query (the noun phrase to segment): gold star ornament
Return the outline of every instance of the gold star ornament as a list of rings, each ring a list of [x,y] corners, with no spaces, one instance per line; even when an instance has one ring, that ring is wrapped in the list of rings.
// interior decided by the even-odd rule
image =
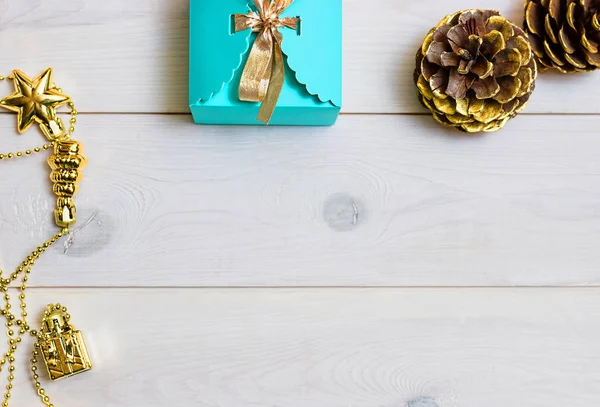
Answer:
[[[24,133],[35,122],[39,124],[42,131],[49,140],[55,140],[65,134],[62,119],[56,117],[56,108],[70,101],[70,97],[62,94],[53,82],[52,77],[52,68],[48,68],[36,78],[31,79],[21,71],[17,70],[13,70],[13,79],[15,87],[15,92],[0,101],[0,106],[18,113],[18,129],[19,133]]]

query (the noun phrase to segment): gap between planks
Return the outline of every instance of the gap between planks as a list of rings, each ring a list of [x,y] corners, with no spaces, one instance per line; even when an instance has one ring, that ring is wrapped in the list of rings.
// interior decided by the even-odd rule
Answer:
[[[190,113],[176,112],[88,112],[78,110],[78,115],[103,116],[120,116],[124,115],[131,116],[190,116],[190,120],[192,118]],[[431,113],[425,112],[408,112],[402,113],[380,112],[350,112],[344,113],[344,112],[339,114],[342,116],[400,116],[404,117],[419,116],[431,116]],[[548,112],[546,113],[520,113],[515,119],[522,116],[534,116],[543,117],[552,116],[565,117],[600,116],[600,113],[559,113]],[[14,112],[6,111],[0,111],[0,115],[9,115],[14,114]],[[62,116],[70,116],[70,112],[57,112]],[[309,128],[314,127],[321,127],[319,126],[304,126]],[[273,127],[286,127],[284,126],[270,126]],[[235,125],[222,125],[230,127]],[[252,126],[241,126],[244,127],[254,127]]]
[[[243,290],[262,291],[330,291],[341,290],[364,291],[363,292],[384,290],[393,291],[414,291],[418,290],[423,291],[478,291],[483,290],[506,291],[538,291],[542,290],[565,291],[600,291],[600,286],[497,286],[37,286],[28,286],[28,290],[104,290],[108,289],[123,290],[147,290],[161,291],[194,290],[204,291],[215,290],[224,290],[239,291]]]

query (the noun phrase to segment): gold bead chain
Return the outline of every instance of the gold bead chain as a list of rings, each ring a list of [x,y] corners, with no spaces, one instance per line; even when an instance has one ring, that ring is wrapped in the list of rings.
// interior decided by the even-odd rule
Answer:
[[[0,361],[0,373],[8,362],[8,380],[4,397],[1,407],[8,407],[8,401],[11,396],[11,392],[13,385],[15,366],[15,354],[24,334],[29,333],[34,337],[37,337],[37,332],[31,328],[27,321],[28,312],[26,311],[25,292],[30,274],[35,263],[45,251],[55,244],[62,237],[69,234],[69,228],[64,228],[50,239],[34,250],[8,278],[3,278],[3,272],[0,268],[0,289],[4,294],[5,307],[0,310],[2,315],[6,320],[5,325],[7,329],[8,342],[9,348]],[[19,298],[21,311],[21,318],[17,319],[15,315],[11,311],[10,297],[8,293],[9,287],[12,282],[16,280],[21,275],[21,281]],[[31,362],[32,377],[38,394],[44,403],[49,407],[53,407],[40,384],[38,380],[38,376],[36,372],[37,368],[36,364],[39,351],[36,346],[34,350]]]
[[[8,373],[6,389],[4,400],[0,403],[0,407],[8,407],[12,392],[15,368],[15,354],[19,345],[22,341],[23,335],[28,333],[34,337],[38,337],[38,331],[32,330],[27,321],[26,299],[25,292],[32,268],[41,255],[63,237],[70,233],[69,227],[62,229],[51,238],[31,252],[8,278],[3,278],[3,272],[0,268],[0,294],[4,296],[5,307],[0,309],[0,313],[6,320],[5,324],[8,338],[8,349],[0,360],[0,373],[7,366]],[[34,387],[42,402],[48,407],[54,407],[38,379],[37,364],[41,351],[39,345],[36,341],[31,360],[31,370]],[[19,158],[42,152],[54,147],[56,141],[52,141],[41,146],[21,152],[11,152],[0,154],[0,160]],[[15,282],[21,276],[21,283],[19,287],[20,319],[11,311],[11,298],[8,293],[11,283]],[[77,112],[73,102],[68,102],[71,116],[69,130],[61,139],[68,139],[75,130]],[[12,76],[0,76],[0,82],[6,79],[13,80]]]

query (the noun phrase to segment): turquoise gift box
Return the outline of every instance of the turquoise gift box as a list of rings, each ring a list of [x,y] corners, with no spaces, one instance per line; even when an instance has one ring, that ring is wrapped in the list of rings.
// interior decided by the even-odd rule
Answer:
[[[285,82],[269,125],[332,126],[336,121],[342,105],[342,0],[295,0],[279,17],[297,17],[299,22],[297,31],[286,27],[278,29],[283,37],[282,48],[285,66]],[[256,36],[251,29],[235,32],[234,15],[257,11],[251,0],[190,0],[190,49],[189,102],[194,121],[200,124],[265,125],[257,119],[261,103],[240,101],[238,91],[241,77]]]

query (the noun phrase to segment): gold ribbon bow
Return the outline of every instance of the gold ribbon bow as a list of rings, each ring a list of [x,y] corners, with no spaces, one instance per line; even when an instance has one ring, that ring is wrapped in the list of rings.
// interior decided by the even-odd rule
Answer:
[[[279,18],[280,14],[292,4],[294,0],[253,0],[258,12],[252,11],[247,14],[235,14],[235,33],[249,29],[255,32],[259,33],[255,41],[243,71],[239,88],[239,97],[241,101],[262,102],[259,112],[258,119],[266,124],[270,122],[284,84],[285,76],[285,69],[281,45],[283,37],[278,28],[288,27],[296,31],[298,23],[298,18]]]

